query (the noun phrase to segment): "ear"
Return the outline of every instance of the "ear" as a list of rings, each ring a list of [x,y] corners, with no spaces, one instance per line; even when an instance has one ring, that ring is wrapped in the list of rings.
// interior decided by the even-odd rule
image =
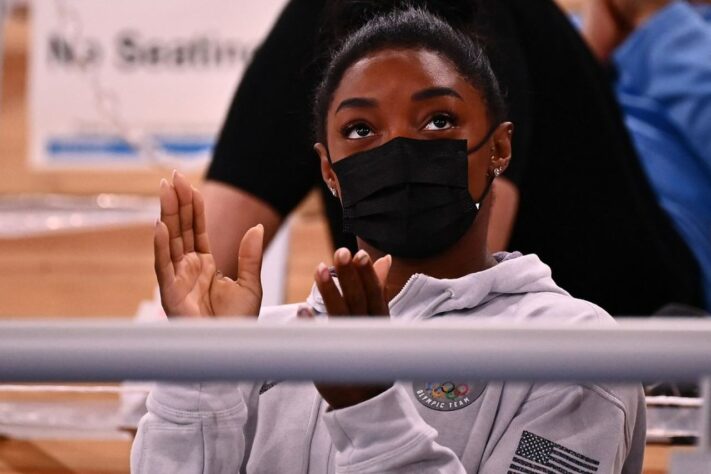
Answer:
[[[512,148],[513,124],[510,122],[502,122],[492,136],[491,162],[488,169],[490,176],[496,176],[504,172],[508,166],[512,156]]]
[[[327,186],[332,192],[336,198],[340,198],[340,186],[336,175],[333,169],[329,158],[328,151],[325,145],[321,143],[315,143],[314,148],[319,158],[322,177]]]

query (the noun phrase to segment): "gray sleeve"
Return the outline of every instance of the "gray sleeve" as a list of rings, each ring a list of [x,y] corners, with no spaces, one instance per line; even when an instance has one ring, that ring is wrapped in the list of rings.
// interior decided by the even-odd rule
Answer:
[[[336,449],[336,472],[355,474],[373,474],[378,473],[401,474],[462,474],[466,472],[460,461],[452,451],[436,442],[437,432],[421,418],[408,395],[397,385],[372,399],[351,407],[328,412],[323,419]]]
[[[641,472],[645,438],[643,397],[640,386],[619,386],[544,384],[535,386],[506,429],[497,438],[489,441],[493,446],[483,460],[480,474],[543,472],[612,474]]]
[[[131,473],[175,473],[234,474],[239,472],[248,455],[249,432],[252,426],[248,416],[250,402],[256,384],[243,385],[210,383],[185,385],[159,384],[149,395],[147,403],[148,413],[142,418],[131,451]]]

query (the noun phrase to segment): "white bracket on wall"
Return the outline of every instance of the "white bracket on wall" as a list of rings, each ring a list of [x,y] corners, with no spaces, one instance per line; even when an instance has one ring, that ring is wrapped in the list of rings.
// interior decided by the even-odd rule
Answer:
[[[670,462],[669,474],[707,474],[711,473],[711,376],[706,376],[700,380],[701,395],[703,400],[702,409],[702,415],[699,427],[699,438],[696,451],[688,453],[678,453],[673,455]]]

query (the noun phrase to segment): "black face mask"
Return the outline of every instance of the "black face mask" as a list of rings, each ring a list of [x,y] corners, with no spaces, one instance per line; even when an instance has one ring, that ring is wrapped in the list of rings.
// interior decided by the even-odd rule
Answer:
[[[468,155],[477,151],[487,142],[497,127],[493,127],[479,144],[468,150],[466,140],[441,139],[437,140],[422,140],[398,137],[379,147],[351,155],[331,165],[339,180],[343,210],[344,232],[353,233],[377,249],[401,258],[423,258],[439,254],[457,242],[471,226],[490,187],[491,180],[478,203],[473,200],[468,189]]]

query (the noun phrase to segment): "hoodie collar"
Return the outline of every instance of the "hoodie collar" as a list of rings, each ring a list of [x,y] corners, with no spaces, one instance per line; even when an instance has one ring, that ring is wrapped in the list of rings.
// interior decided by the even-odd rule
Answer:
[[[551,276],[551,270],[535,254],[523,255],[518,252],[510,253],[500,252],[493,255],[498,263],[491,268],[455,279],[438,279],[422,274],[414,274],[399,293],[389,303],[391,318],[408,321],[427,319],[439,314],[472,309],[482,305],[499,296],[541,292],[552,292],[567,295],[569,294],[556,285]],[[322,298],[314,284],[306,303],[320,313],[327,313]]]

